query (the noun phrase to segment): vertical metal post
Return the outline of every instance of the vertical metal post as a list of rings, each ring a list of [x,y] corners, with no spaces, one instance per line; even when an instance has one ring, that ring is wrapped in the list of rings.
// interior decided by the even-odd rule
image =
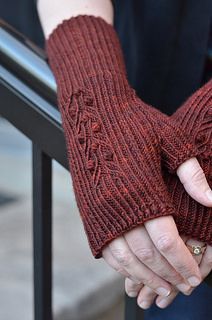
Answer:
[[[47,155],[33,142],[32,148],[33,172],[33,245],[34,267],[34,320],[52,320],[52,163],[51,158]]]
[[[142,309],[137,305],[137,299],[135,298],[128,297],[126,293],[125,296],[125,319],[123,320],[144,320],[144,313]]]

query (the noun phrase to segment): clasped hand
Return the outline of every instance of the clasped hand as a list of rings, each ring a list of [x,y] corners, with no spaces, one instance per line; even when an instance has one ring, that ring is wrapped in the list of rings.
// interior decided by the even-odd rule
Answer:
[[[202,243],[196,240],[192,240],[187,237],[181,237],[178,232],[176,225],[172,216],[166,216],[147,221],[144,225],[138,226],[112,241],[104,248],[102,255],[106,262],[119,273],[126,277],[125,284],[126,293],[131,297],[137,297],[137,301],[140,307],[147,309],[156,299],[156,303],[159,307],[163,308],[169,305],[180,291],[187,295],[193,291],[194,287],[198,286],[201,282],[210,272],[212,268],[212,247],[208,246],[203,256],[201,255],[194,258],[184,242],[188,242],[202,245]],[[208,192],[210,188],[205,177],[204,173],[196,159],[192,158],[180,166],[177,171],[177,175],[183,184],[189,195],[203,205],[210,207],[212,203],[207,196]]]

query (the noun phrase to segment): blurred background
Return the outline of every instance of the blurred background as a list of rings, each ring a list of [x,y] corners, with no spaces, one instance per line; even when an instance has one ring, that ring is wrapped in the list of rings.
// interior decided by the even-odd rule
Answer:
[[[103,260],[95,260],[91,254],[83,229],[73,192],[71,180],[69,172],[53,160],[53,299],[54,319],[61,320],[116,320],[123,320],[124,298],[124,281],[118,274],[106,265]],[[7,121],[0,116],[0,320],[33,320],[33,277],[32,244],[32,176],[31,141]],[[38,17],[34,0],[0,0],[0,18],[4,20],[26,36],[40,47],[44,46],[44,40]]]

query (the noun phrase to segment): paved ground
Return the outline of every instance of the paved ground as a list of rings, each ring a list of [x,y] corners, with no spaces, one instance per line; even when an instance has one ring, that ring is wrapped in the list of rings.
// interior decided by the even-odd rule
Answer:
[[[54,236],[53,240],[54,246],[54,295],[53,293],[55,319],[66,320],[90,320],[119,320],[123,319],[123,280],[101,260],[96,260],[92,257],[80,219],[73,192],[69,173],[54,161],[53,166],[53,212],[54,220],[53,224]],[[31,142],[6,121],[0,118],[0,320],[32,320],[32,301],[32,239],[31,176]],[[103,311],[111,309],[110,313]]]

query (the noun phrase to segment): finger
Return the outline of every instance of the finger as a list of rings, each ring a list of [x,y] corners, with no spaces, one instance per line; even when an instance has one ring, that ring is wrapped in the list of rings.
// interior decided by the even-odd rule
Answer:
[[[190,290],[190,285],[186,284],[184,280],[180,275],[160,253],[156,248],[144,226],[139,226],[125,233],[124,236],[131,250],[140,261],[148,267],[159,276],[170,283],[177,287],[181,291],[184,293]]]
[[[135,281],[138,285],[140,283],[145,284],[151,288],[157,293],[164,296],[168,295],[171,289],[171,285],[169,283],[162,279],[142,263],[138,259],[130,249],[126,241],[123,237],[119,237],[114,240],[108,244],[109,247],[113,256],[121,267],[128,272],[131,276],[131,280]]]
[[[151,307],[151,306],[154,302],[157,296],[157,294],[150,288],[146,286],[143,286],[139,292],[137,299],[137,304],[143,309],[147,309]]]
[[[169,296],[164,298],[160,296],[157,297],[155,301],[156,305],[160,308],[164,309],[165,308],[172,303],[174,299],[175,299],[179,292],[175,290],[173,290]]]
[[[173,289],[168,297],[164,297],[158,296],[157,297],[155,301],[156,305],[161,308],[165,308],[171,304],[177,296],[179,292],[178,290]],[[195,288],[191,288],[186,294],[187,296],[191,295],[191,294]]]
[[[186,244],[187,246],[187,244],[191,246],[193,245],[198,246],[204,247],[203,246],[206,244],[203,242],[199,241],[195,239],[189,239],[188,236],[186,236],[182,235],[181,237]],[[195,259],[199,266],[200,266],[204,253],[200,255],[193,255],[194,260]],[[191,290],[184,294],[189,295],[196,289],[194,288],[192,288]],[[206,276],[203,273],[201,269],[200,268],[200,272],[203,280]]]
[[[211,246],[207,246],[205,253],[203,255],[200,265],[200,270],[202,277],[202,279],[205,279],[210,272],[211,272],[212,268],[212,248]],[[190,292],[192,293],[192,292],[194,289]]]
[[[169,216],[164,217],[160,217],[152,220],[147,221],[145,224],[147,230],[152,240],[156,247],[161,253],[169,262],[173,267],[190,285],[194,287],[200,284],[201,280],[201,276],[199,268],[197,264],[181,238],[176,227],[173,217]]]
[[[115,258],[113,256],[109,247],[107,245],[103,250],[102,252],[102,256],[108,265],[114,269],[117,272],[122,275],[126,277],[130,276],[128,272],[121,266],[119,264]]]
[[[144,284],[138,284],[131,280],[132,279],[126,278],[125,281],[125,288],[126,294],[130,297],[137,297],[138,294],[141,289],[142,289],[143,285]]]
[[[204,254],[202,260],[200,264],[200,271],[202,275],[203,279],[206,278],[207,275],[211,272],[212,268],[212,246],[210,246],[208,245]]]
[[[212,191],[209,186],[202,168],[201,167],[197,159],[196,158],[192,158],[182,163],[177,170],[177,174],[181,182],[184,186],[185,189],[192,198],[201,204],[208,207],[212,207]]]

